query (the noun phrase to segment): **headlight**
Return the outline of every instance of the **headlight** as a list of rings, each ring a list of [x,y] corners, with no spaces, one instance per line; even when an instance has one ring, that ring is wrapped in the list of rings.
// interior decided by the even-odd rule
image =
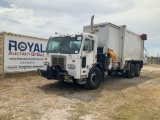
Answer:
[[[44,62],[44,65],[48,66],[49,64],[49,62]]]
[[[75,69],[76,66],[73,64],[68,64],[68,68],[71,69]]]

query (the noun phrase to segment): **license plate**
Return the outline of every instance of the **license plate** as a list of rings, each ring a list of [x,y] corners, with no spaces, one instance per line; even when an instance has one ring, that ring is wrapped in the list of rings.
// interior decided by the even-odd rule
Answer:
[[[68,76],[64,76],[64,81],[66,82],[73,83],[72,78],[73,77]]]

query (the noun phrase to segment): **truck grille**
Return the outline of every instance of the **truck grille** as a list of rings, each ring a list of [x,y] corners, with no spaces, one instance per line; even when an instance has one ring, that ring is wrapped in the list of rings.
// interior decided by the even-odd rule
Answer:
[[[52,56],[52,65],[56,65],[57,64],[61,66],[62,68],[63,69],[67,69],[65,68],[66,64],[66,58],[62,56]]]

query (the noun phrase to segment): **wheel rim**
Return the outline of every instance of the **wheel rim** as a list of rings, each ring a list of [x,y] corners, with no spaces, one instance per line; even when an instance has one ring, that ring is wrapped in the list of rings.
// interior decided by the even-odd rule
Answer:
[[[95,73],[94,72],[91,76],[91,81],[93,85],[97,84],[98,80],[99,79],[97,74]]]

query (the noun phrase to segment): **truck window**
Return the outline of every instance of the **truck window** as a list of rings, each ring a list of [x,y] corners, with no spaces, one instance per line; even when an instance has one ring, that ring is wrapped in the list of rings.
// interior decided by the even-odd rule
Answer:
[[[75,49],[79,49],[81,44],[81,42],[77,41],[71,41],[70,44],[70,48]]]
[[[49,53],[57,53],[59,51],[61,42],[62,42],[62,39],[59,37],[55,37],[57,38],[50,38],[47,45],[46,52]]]
[[[56,41],[52,41],[51,43],[50,41],[49,48],[49,49],[54,50],[58,49],[57,48],[60,44],[60,43]]]
[[[88,51],[89,43],[89,39],[85,39],[84,48],[83,46],[83,51]],[[92,48],[91,50],[93,51],[94,49],[94,41],[92,40],[90,40],[92,45],[91,44]]]

